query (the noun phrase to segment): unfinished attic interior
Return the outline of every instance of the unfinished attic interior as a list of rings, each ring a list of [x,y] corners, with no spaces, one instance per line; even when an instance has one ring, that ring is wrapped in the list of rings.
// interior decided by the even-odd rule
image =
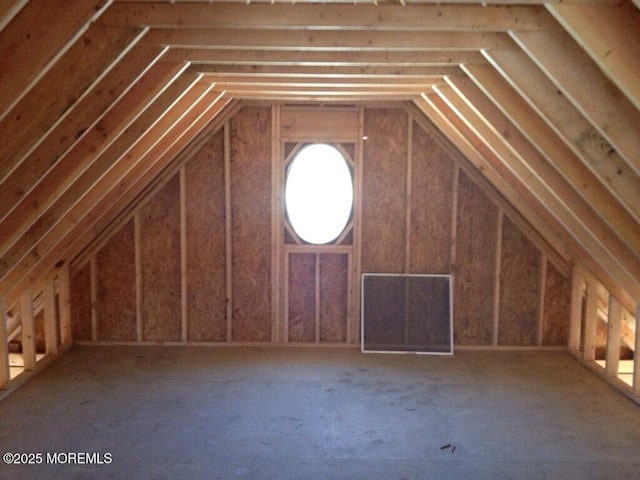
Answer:
[[[640,306],[640,0],[508,1],[323,1],[3,0],[0,4],[0,410],[0,444],[21,452],[88,448],[65,422],[33,444],[8,426],[27,422],[34,434],[44,420],[25,409],[44,401],[37,415],[85,419],[99,417],[100,401],[83,398],[83,384],[105,382],[100,395],[129,388],[138,402],[153,397],[136,391],[151,382],[160,396],[194,389],[188,378],[212,378],[226,385],[248,378],[272,386],[277,369],[303,383],[309,378],[349,395],[342,370],[351,368],[370,385],[444,377],[484,407],[469,417],[500,416],[497,407],[511,388],[547,392],[539,401],[598,407],[577,417],[600,416],[603,429],[616,427],[624,454],[609,452],[589,463],[589,450],[572,450],[556,437],[557,455],[541,447],[535,460],[483,460],[489,453],[470,446],[462,425],[441,427],[451,436],[429,440],[433,452],[379,449],[383,465],[373,462],[372,478],[421,478],[420,456],[446,478],[516,478],[540,478],[540,468],[552,478],[622,478],[640,468],[640,341],[637,334]],[[301,191],[321,194],[320,211],[296,217],[288,194],[296,166],[315,144],[330,148],[346,179],[347,207],[334,231],[321,241],[310,240],[299,223],[310,218],[312,228],[337,197],[338,174],[324,179],[325,160]],[[318,475],[302,475],[290,464],[277,475],[219,459],[223,478],[329,478],[361,476],[336,460],[376,458],[353,433],[351,449],[332,449],[318,430],[314,441],[290,445]],[[9,466],[5,460],[0,471],[67,476],[71,465]],[[424,387],[420,403],[402,409],[427,423],[430,390]],[[452,354],[423,356],[362,354],[370,340],[372,349]],[[108,453],[128,435],[109,425],[118,438],[90,450]],[[250,458],[271,458],[266,435]],[[154,468],[135,470],[133,478],[166,478]],[[312,412],[302,411],[290,430],[299,434]],[[200,479],[210,470],[190,462],[186,471]],[[553,369],[553,389],[533,388]],[[328,392],[318,399],[301,394],[300,402],[331,403]],[[483,381],[496,387],[495,399],[483,398]],[[430,279],[423,290],[407,286],[411,278]],[[250,369],[231,377],[231,361]],[[71,410],[62,410],[54,395],[74,395],[63,401]],[[158,458],[171,441],[160,434]],[[109,469],[126,463],[116,451]],[[269,404],[267,387],[254,398]],[[398,471],[388,465],[411,457]],[[381,395],[355,399],[368,405]],[[176,381],[173,393],[159,387]],[[238,441],[244,426],[228,437]],[[347,426],[351,407],[340,416]],[[452,414],[451,423],[470,418]]]

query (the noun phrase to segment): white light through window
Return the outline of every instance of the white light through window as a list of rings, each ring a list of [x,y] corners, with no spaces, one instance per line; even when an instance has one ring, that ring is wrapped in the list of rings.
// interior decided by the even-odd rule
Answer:
[[[341,234],[350,218],[353,201],[353,185],[350,171],[346,160],[336,148],[325,144],[312,144],[300,150],[290,164],[285,184],[285,204],[290,224],[302,240],[314,244],[325,244],[334,240]]]

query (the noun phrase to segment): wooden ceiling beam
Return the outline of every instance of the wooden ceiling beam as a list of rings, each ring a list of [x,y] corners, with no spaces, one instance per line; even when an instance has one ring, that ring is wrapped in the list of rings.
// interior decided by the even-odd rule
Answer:
[[[475,51],[485,48],[507,48],[513,44],[507,33],[500,32],[420,31],[405,31],[337,30],[311,30],[262,29],[204,28],[151,29],[142,41],[145,44],[196,49],[197,48],[228,49],[316,51],[346,52],[351,51],[381,51],[385,52],[406,51]]]
[[[588,54],[593,60],[640,111],[640,64],[637,60],[640,49],[640,10],[628,1],[615,4],[601,4],[597,2],[579,4],[567,3],[547,5],[548,10]]]
[[[609,224],[633,251],[640,256],[640,237],[638,233],[640,226],[629,213],[602,184],[590,169],[585,168],[582,160],[559,138],[557,134],[525,101],[491,65],[466,65],[462,68],[476,84],[513,123],[519,130],[553,165],[557,170],[582,196],[598,213],[601,218]]]
[[[489,61],[530,105],[583,161],[584,165],[591,170],[636,220],[640,222],[640,178],[632,171],[628,171],[628,165],[562,93],[522,50],[495,50],[488,52],[483,52]]]
[[[0,120],[22,97],[51,67],[59,59],[81,34],[85,32],[89,24],[104,12],[111,2],[103,0],[66,0],[62,9],[59,0],[33,0],[29,1],[0,1],[0,17],[9,17],[10,13],[15,13],[5,27],[0,23],[0,78],[12,80],[0,82]]]
[[[636,176],[640,174],[640,112],[618,88],[612,81],[608,79],[591,59],[566,32],[548,32],[543,36],[533,32],[514,32],[513,37],[521,47],[547,75],[563,93],[613,146],[628,163],[630,169],[635,170]]]
[[[423,95],[415,102],[418,107],[456,147],[463,155],[460,161],[466,173],[480,185],[488,182],[493,188],[484,188],[485,192],[497,205],[501,206],[515,223],[533,239],[540,237],[535,243],[544,251],[551,249],[550,256],[563,274],[570,275],[569,263],[571,258],[571,252],[564,240],[560,238],[555,230],[551,228],[533,207],[530,201],[522,196],[520,191],[497,171],[487,159],[495,155],[480,143],[470,130],[437,93],[434,91]],[[521,216],[525,219],[525,223],[517,220]],[[496,196],[493,192],[497,192],[501,197]]]
[[[22,159],[0,187],[0,221],[27,196],[32,188],[51,170],[65,153],[82,139],[85,133],[91,129],[111,106],[123,95],[148,67],[158,60],[164,51],[161,47],[133,47],[111,70],[92,86],[88,94],[79,99],[74,110],[75,115],[69,115],[48,132],[26,158]],[[0,226],[0,253],[5,242],[5,230]],[[47,199],[35,197],[32,204],[37,206],[47,203]]]
[[[415,52],[395,51],[334,51],[330,52],[322,51],[270,50],[243,50],[201,48],[197,49],[187,48],[171,48],[167,53],[166,59],[172,61],[188,61],[197,64],[252,66],[257,68],[267,65],[292,67],[299,66],[322,66],[328,68],[349,67],[383,66],[399,68],[405,67],[410,68],[437,66],[446,66],[482,62],[486,61],[478,49],[473,51],[453,50],[439,50]],[[508,38],[509,45],[514,45],[512,40]],[[502,38],[507,40],[506,36]]]
[[[342,78],[353,79],[378,79],[387,83],[396,81],[440,78],[445,75],[454,75],[460,73],[459,67],[455,65],[439,66],[405,66],[401,67],[395,66],[359,65],[297,65],[293,66],[275,65],[223,65],[190,63],[192,69],[212,78],[219,76],[231,77],[242,76],[250,76],[259,79],[266,77],[285,77],[293,79],[310,77],[327,79],[332,78],[338,79]]]
[[[125,180],[130,171],[136,167],[140,168],[140,160],[166,135],[176,135],[171,129],[184,119],[212,86],[196,82],[173,103],[142,136],[137,138],[124,155],[117,159],[109,158],[109,166],[93,185],[89,188],[82,190],[82,194],[63,215],[54,226],[41,237],[33,240],[26,253],[9,268],[3,261],[1,265],[0,292],[6,292],[10,296],[10,292],[19,290],[18,285],[26,286],[33,283],[57,262],[62,259],[71,260],[64,257],[64,253],[78,239],[78,230],[84,232],[101,214],[99,207],[106,208],[113,203],[125,192],[130,184]]]
[[[29,95],[22,98],[0,122],[0,182],[4,181],[6,177],[29,152],[45,137],[47,133],[72,112],[74,107],[86,92],[117,63],[120,58],[131,48],[144,32],[140,29],[122,28],[103,28],[94,25],[74,43],[74,44],[37,83],[31,90]]]
[[[450,104],[467,124],[497,155],[525,188],[529,189],[539,202],[574,238],[576,243],[580,243],[614,278],[630,292],[640,292],[640,257],[630,250],[610,227],[600,219],[593,209],[514,126],[470,79],[458,78],[447,79],[453,89],[439,88],[439,92],[444,92]]]
[[[164,103],[166,109],[170,100],[176,98],[187,86],[184,80],[176,83],[176,87],[168,88],[185,69],[188,65],[160,62],[155,64],[142,75],[125,94],[87,133],[79,142],[65,154],[48,174],[11,213],[0,225],[0,255],[4,255],[13,244],[19,241],[23,248],[46,233],[45,227],[55,224],[72,204],[78,192],[88,188],[96,182],[110,164],[110,160],[104,161],[98,160],[132,123],[138,120],[148,108],[168,89],[169,93]],[[157,115],[164,113],[157,108],[153,111]],[[108,152],[116,157],[116,152],[112,149]],[[147,119],[148,125],[156,119]],[[14,257],[19,255],[14,249]],[[133,137],[128,142],[133,143]],[[198,77],[192,75],[193,80]]]
[[[174,27],[181,28],[223,26],[237,28],[295,28],[386,30],[445,30],[500,31],[537,29],[556,30],[560,28],[543,6],[510,5],[506,6],[458,5],[404,5],[396,4],[358,5],[350,3],[332,4],[308,3],[286,4],[261,4],[253,3],[249,5],[228,2],[211,4],[195,2],[166,3],[168,2],[116,2],[103,14],[103,22],[110,25],[144,25],[156,27]]]

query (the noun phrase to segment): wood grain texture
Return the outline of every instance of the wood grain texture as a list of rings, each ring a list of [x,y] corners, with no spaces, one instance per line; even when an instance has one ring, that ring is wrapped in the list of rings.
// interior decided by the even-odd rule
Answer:
[[[540,293],[540,253],[513,223],[505,215],[503,224],[500,293],[498,344],[503,345],[535,345],[537,341],[539,297]]]
[[[461,170],[459,180],[458,197],[456,256],[454,292],[454,343],[464,345],[488,345],[492,343],[493,333],[493,306],[498,209],[472,181]]]
[[[70,295],[72,335],[74,340],[91,340],[91,285],[90,264],[88,263],[70,276]]]
[[[134,341],[136,337],[136,285],[134,227],[133,220],[129,220],[96,255],[97,275],[97,305],[98,327],[97,332],[99,341]]]
[[[180,268],[180,238],[179,179],[176,174],[140,211],[140,225],[141,237],[140,244],[142,287],[142,339],[149,341],[179,341],[181,337],[181,291]]]
[[[413,130],[411,188],[410,265],[411,273],[449,273],[450,267],[451,223],[452,193],[453,163],[428,134],[414,121]]]
[[[188,341],[225,341],[227,333],[226,310],[226,269],[225,216],[224,151],[224,132],[219,131],[186,166],[186,226],[187,248],[187,297]]]
[[[320,342],[346,342],[348,301],[348,254],[320,254],[320,316],[319,320]]]
[[[45,331],[44,326],[44,310],[41,310],[34,315],[34,334],[36,354],[45,353],[46,351]]]
[[[408,120],[406,112],[401,109],[367,108],[364,113],[364,133],[368,138],[364,143],[363,162],[362,209],[362,272],[399,273],[403,271],[404,265],[405,237],[407,140]]]
[[[232,335],[233,341],[244,342],[267,342],[271,340],[272,321],[271,316],[271,172],[271,109],[263,107],[245,107],[231,121],[231,173],[232,259],[234,267],[232,274],[233,293],[234,291]]]
[[[289,342],[315,342],[315,272],[316,262],[314,253],[291,253],[289,257],[288,308]]]
[[[571,305],[571,279],[563,277],[551,263],[547,261],[546,276],[546,282],[543,318],[543,333],[542,344],[546,346],[567,346],[568,342],[569,325]]]

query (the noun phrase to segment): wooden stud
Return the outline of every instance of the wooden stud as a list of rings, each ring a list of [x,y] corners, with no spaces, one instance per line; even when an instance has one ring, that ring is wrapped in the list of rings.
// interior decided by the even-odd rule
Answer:
[[[95,343],[98,339],[98,320],[97,301],[98,279],[97,264],[95,255],[90,258],[90,289],[91,311],[91,340]]]
[[[59,269],[58,280],[59,309],[60,319],[60,342],[63,347],[67,347],[71,345],[73,340],[72,334],[71,319],[70,283],[70,270],[69,265],[66,263]]]
[[[638,303],[636,307],[635,320],[635,347],[634,351],[633,374],[633,381],[632,394],[636,397],[640,397],[640,303]]]
[[[280,104],[273,104],[271,111],[272,116],[271,121],[272,130],[271,135],[271,176],[272,186],[271,190],[272,198],[272,224],[271,239],[272,243],[271,276],[272,306],[272,342],[279,343],[283,341],[281,334],[281,300],[282,282],[281,278],[282,266],[282,253],[284,245],[283,236],[283,200],[282,196],[284,169],[280,140],[281,130],[281,108]]]
[[[619,367],[621,339],[621,331],[623,315],[623,309],[621,303],[611,294],[609,298],[606,355],[605,371],[607,376],[612,377],[616,377],[618,373]]]
[[[135,267],[136,302],[136,342],[142,342],[142,305],[143,301],[142,280],[141,238],[141,230],[140,213],[138,209],[134,216],[134,245]]]
[[[350,323],[348,330],[348,339],[349,343],[360,343],[361,289],[362,257],[361,253],[362,231],[362,195],[363,173],[363,154],[365,137],[364,126],[364,107],[361,106],[359,110],[358,138],[355,146],[356,148],[354,171],[354,257],[352,275],[353,295],[351,301],[353,308],[353,316],[349,319]]]
[[[53,279],[49,278],[45,283],[44,290],[44,326],[46,353],[49,355],[56,355],[58,352],[58,346],[59,338],[57,326],[57,320],[55,300],[55,285]]]
[[[537,342],[538,346],[542,346],[544,334],[544,310],[546,290],[547,264],[547,258],[544,252],[540,252],[540,267],[539,271],[540,275],[539,280],[539,292],[538,315],[538,323]]]
[[[315,307],[314,312],[315,332],[314,336],[315,340],[315,344],[320,342],[320,254],[316,251],[315,258],[315,274],[314,285]]]
[[[597,287],[594,280],[587,280],[585,315],[582,358],[585,361],[595,361],[596,337],[596,333],[598,317],[598,298]]]
[[[500,305],[501,270],[502,256],[502,235],[504,214],[502,209],[498,209],[498,216],[496,234],[495,265],[493,308],[493,335],[492,344],[496,347],[498,344],[499,319]]]
[[[0,390],[5,390],[8,388],[10,379],[10,372],[8,356],[8,351],[7,328],[6,330],[7,322],[7,317],[4,297],[0,297]]]
[[[230,126],[229,121],[226,121],[223,126],[224,144],[224,161],[225,205],[225,221],[226,225],[225,229],[226,257],[226,304],[227,342],[232,342],[233,314],[233,262],[232,239],[232,226],[231,183],[231,149]]]
[[[23,294],[21,298],[21,316],[22,352],[25,371],[34,371],[36,366],[35,334],[34,323],[33,301],[31,289],[27,289]]]
[[[413,115],[408,112],[407,131],[407,146],[406,169],[405,204],[405,252],[404,273],[410,273],[411,263],[411,238],[412,200],[412,161],[413,153],[412,149],[413,145]]]
[[[188,293],[187,264],[187,222],[186,189],[186,176],[185,167],[183,164],[179,170],[179,193],[180,215],[180,263],[181,285],[181,338],[182,342],[188,342]]]
[[[284,343],[289,343],[289,279],[289,272],[290,264],[289,257],[292,252],[286,251],[284,255],[284,289],[283,293],[284,309],[283,315],[284,319]]]
[[[577,266],[574,266],[572,270],[572,284],[571,305],[571,309],[569,329],[568,350],[576,352],[580,350],[580,343],[582,327],[583,302],[585,286],[584,281]]]
[[[456,263],[457,228],[458,195],[460,169],[459,165],[455,162],[452,178],[452,191],[451,226],[450,264],[449,271],[451,275],[451,285],[455,285]]]

